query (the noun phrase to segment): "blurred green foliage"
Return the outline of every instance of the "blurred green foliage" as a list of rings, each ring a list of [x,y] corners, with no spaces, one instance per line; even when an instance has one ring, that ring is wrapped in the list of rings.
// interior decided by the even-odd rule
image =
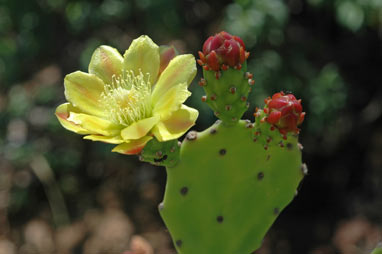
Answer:
[[[62,128],[54,116],[55,107],[64,101],[63,76],[78,69],[86,71],[93,50],[101,44],[107,44],[118,48],[122,54],[133,39],[147,33],[157,44],[174,44],[181,53],[191,52],[195,55],[209,35],[224,30],[242,37],[251,53],[248,69],[254,73],[256,84],[251,96],[251,109],[245,116],[251,119],[254,106],[263,106],[263,99],[281,90],[292,92],[302,99],[307,116],[302,128],[302,142],[306,148],[308,164],[317,169],[328,168],[327,173],[340,172],[340,180],[334,176],[330,180],[316,172],[317,186],[335,184],[338,195],[358,181],[363,177],[361,166],[377,172],[378,160],[358,158],[365,148],[369,154],[378,154],[380,147],[376,119],[380,118],[381,80],[382,1],[378,0],[239,0],[235,1],[173,0],[49,0],[25,1],[0,0],[0,190],[9,194],[8,203],[0,205],[0,212],[6,209],[11,226],[15,228],[47,210],[55,212],[54,207],[61,207],[61,213],[74,220],[83,216],[84,212],[100,205],[97,196],[105,186],[119,192],[125,201],[124,206],[142,232],[147,221],[140,220],[139,205],[144,205],[159,222],[159,216],[155,214],[157,199],[147,204],[138,197],[146,182],[157,184],[162,192],[165,179],[164,172],[142,164],[135,158],[110,153],[111,145],[86,141]],[[201,110],[196,129],[202,130],[215,120],[213,114],[201,101],[202,89],[196,85],[197,78],[190,87],[194,96],[186,103]],[[376,199],[382,196],[378,191],[379,182],[372,183],[364,181],[365,193],[372,193]],[[314,193],[333,196],[329,188],[306,191],[314,201]],[[63,217],[57,216],[53,223],[67,223]],[[361,138],[354,140],[354,136],[363,137],[366,128],[371,139]],[[309,202],[306,209],[323,209]],[[310,246],[300,252],[294,247],[294,253],[308,253]],[[335,203],[342,204],[347,201],[342,197]],[[50,192],[57,196],[52,198]]]

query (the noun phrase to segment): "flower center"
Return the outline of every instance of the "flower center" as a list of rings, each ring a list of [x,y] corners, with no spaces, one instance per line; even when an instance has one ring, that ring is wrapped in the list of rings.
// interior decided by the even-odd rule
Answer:
[[[102,93],[100,102],[105,106],[105,110],[109,113],[109,120],[117,124],[128,126],[137,121],[151,116],[152,112],[151,103],[151,85],[148,77],[146,81],[144,76],[141,72],[136,77],[132,71],[125,71],[119,76],[113,76],[111,84],[106,84],[104,88],[104,92]]]

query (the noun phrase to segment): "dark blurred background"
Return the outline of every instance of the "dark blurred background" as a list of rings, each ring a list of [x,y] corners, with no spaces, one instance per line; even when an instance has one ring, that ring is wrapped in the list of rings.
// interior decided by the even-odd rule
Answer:
[[[250,119],[255,105],[262,106],[265,97],[281,90],[291,91],[302,100],[307,116],[302,126],[301,142],[304,146],[303,159],[308,164],[309,172],[295,200],[284,210],[267,235],[259,254],[325,254],[340,253],[349,254],[368,253],[382,238],[382,0],[239,0],[235,1],[173,0],[34,0],[28,1],[0,0],[0,254],[59,253],[122,253],[133,248],[135,254],[175,254],[171,241],[156,208],[163,195],[166,175],[164,169],[139,162],[137,158],[111,153],[112,145],[82,140],[78,135],[62,129],[54,115],[55,107],[65,101],[63,79],[65,75],[78,69],[86,71],[93,49],[102,44],[112,45],[124,53],[132,40],[142,34],[147,34],[158,44],[173,44],[182,53],[197,53],[208,36],[223,30],[241,36],[250,52],[249,70],[255,74],[256,84],[251,96],[251,109],[245,117]],[[190,87],[194,95],[185,103],[201,110],[195,130],[203,130],[216,120],[212,113],[200,100],[203,91],[197,84],[200,73]]]

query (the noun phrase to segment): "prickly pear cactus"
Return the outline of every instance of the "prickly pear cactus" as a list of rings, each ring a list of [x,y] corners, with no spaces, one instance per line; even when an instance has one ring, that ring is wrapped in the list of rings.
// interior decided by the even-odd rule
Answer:
[[[299,130],[297,126],[304,118],[300,101],[290,94],[278,93],[265,100],[266,106],[261,110],[257,109],[255,113],[255,123],[242,120],[238,121],[246,110],[246,99],[254,82],[251,74],[246,72],[246,54],[240,41],[223,32],[207,40],[203,48],[203,52],[199,52],[199,64],[203,66],[204,77],[199,84],[206,90],[206,96],[202,97],[221,120],[203,132],[199,133],[193,131],[188,133],[181,147],[179,161],[174,167],[167,167],[168,178],[164,200],[159,206],[159,211],[169,230],[179,254],[235,254],[252,253],[260,247],[264,236],[281,211],[289,204],[296,194],[299,183],[307,172],[307,168],[301,161],[301,146],[298,142],[297,135]],[[239,50],[237,61],[229,61],[224,57],[231,56],[226,51],[235,43]],[[220,54],[215,54],[214,47]]]
[[[299,183],[304,176],[305,168],[301,161],[301,155],[296,136],[289,136],[285,141],[279,133],[270,131],[260,134],[272,139],[270,143],[254,140],[253,134],[261,129],[258,125],[245,121],[241,121],[234,126],[227,126],[219,122],[200,133],[190,132],[181,147],[179,163],[174,167],[167,168],[168,177],[165,197],[159,207],[160,213],[170,232],[179,253],[232,254],[251,253],[260,247],[263,237],[278,215],[294,197]]]

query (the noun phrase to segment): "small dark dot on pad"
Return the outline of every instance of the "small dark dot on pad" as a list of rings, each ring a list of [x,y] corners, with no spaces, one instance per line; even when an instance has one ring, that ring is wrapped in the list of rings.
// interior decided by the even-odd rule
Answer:
[[[180,192],[184,197],[188,192],[188,188],[186,187],[182,187],[180,191]]]
[[[264,177],[264,173],[263,172],[259,172],[257,176],[258,180],[262,180]]]
[[[214,134],[218,131],[214,128],[210,130],[210,134]]]
[[[292,150],[293,146],[291,143],[287,143],[286,146],[288,150]]]
[[[216,218],[218,223],[222,223],[224,219],[223,216],[217,216],[217,218]]]
[[[182,240],[177,240],[176,243],[177,246],[180,247],[182,246]]]
[[[220,155],[225,155],[227,151],[225,150],[227,149],[222,148],[224,149],[220,149],[219,152]]]
[[[274,214],[277,215],[278,215],[280,211],[279,208],[274,208]]]

